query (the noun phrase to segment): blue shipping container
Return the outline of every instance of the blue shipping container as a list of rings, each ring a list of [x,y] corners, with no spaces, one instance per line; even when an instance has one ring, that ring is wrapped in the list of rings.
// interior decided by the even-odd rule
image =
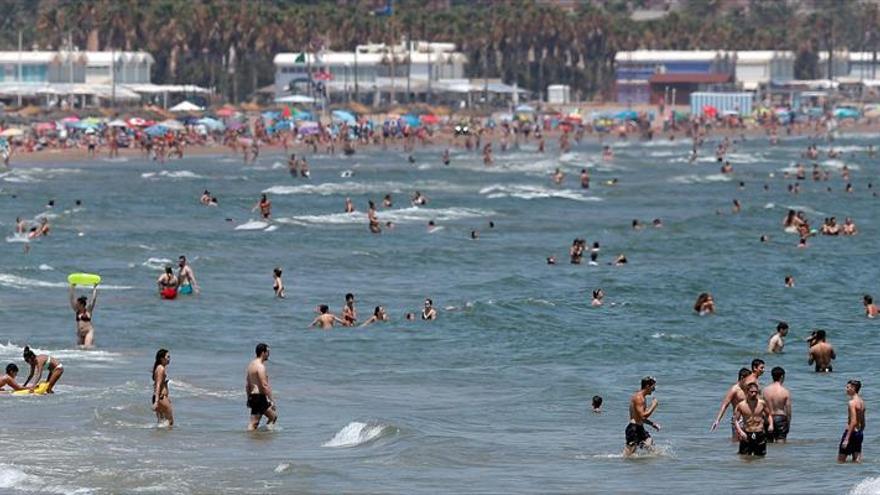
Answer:
[[[751,114],[754,95],[753,93],[725,93],[703,92],[694,92],[690,96],[691,115],[702,115],[702,109],[707,105],[714,107],[720,115],[734,112],[740,115],[746,115]]]

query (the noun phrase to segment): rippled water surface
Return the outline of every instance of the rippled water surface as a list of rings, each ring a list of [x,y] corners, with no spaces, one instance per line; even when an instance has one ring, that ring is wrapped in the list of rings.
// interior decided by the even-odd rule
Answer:
[[[880,296],[877,274],[878,203],[867,183],[879,184],[876,161],[861,151],[875,140],[860,136],[837,140],[844,157],[819,163],[833,172],[830,182],[804,182],[799,196],[789,195],[783,175],[810,141],[796,138],[772,148],[755,138],[732,150],[733,177],[721,175],[712,155],[688,165],[686,143],[617,143],[613,162],[601,162],[599,143],[582,143],[568,153],[537,153],[534,146],[497,154],[495,167],[485,169],[478,154],[453,152],[451,167],[442,166],[439,149],[416,150],[414,165],[399,151],[362,150],[354,157],[311,157],[312,180],[291,179],[280,154],[270,152],[249,168],[230,157],[193,157],[160,165],[138,159],[43,165],[0,174],[0,228],[10,237],[15,216],[52,215],[52,235],[33,243],[29,255],[12,236],[0,245],[0,360],[19,362],[26,343],[61,359],[66,371],[53,397],[0,397],[4,454],[0,466],[0,492],[77,493],[595,493],[694,492],[874,493],[880,490],[877,438],[872,423],[878,395],[878,324],[862,317],[861,294]],[[708,432],[722,395],[754,356],[785,368],[795,407],[789,445],[770,445],[766,459],[742,460],[725,432]],[[276,431],[247,434],[242,372],[259,340],[272,345],[269,371],[281,415]],[[621,460],[628,398],[646,373],[658,377],[658,454]],[[97,350],[77,351],[64,279],[73,271],[98,272],[105,278],[95,314]],[[844,385],[849,378],[861,378],[869,415],[863,466],[835,466],[836,447],[846,419]],[[824,216],[853,217],[862,232],[854,238],[813,237],[807,249],[796,249],[796,237],[780,230],[787,207],[802,208],[817,227]],[[361,329],[308,330],[317,303],[340,311],[346,291],[355,293],[362,321],[380,304],[387,306],[392,322]],[[150,406],[152,358],[159,346],[172,350],[171,391],[178,426],[171,431],[156,428]],[[153,287],[162,267],[183,253],[189,257],[204,291],[201,296],[160,302]],[[811,328],[825,328],[839,353],[834,375],[812,374],[802,340]],[[568,264],[568,247],[575,236],[602,243],[598,266]],[[377,237],[365,228],[367,199],[380,203],[387,192],[395,202],[378,215],[396,226]],[[783,356],[766,356],[763,350],[778,318],[793,326]],[[418,311],[427,296],[442,310],[436,322],[405,322],[405,311]],[[698,318],[690,308],[702,290],[715,294],[718,315]],[[249,211],[263,191],[270,195],[275,221],[269,226]],[[271,270],[283,266],[288,300],[273,299]],[[201,207],[197,199],[205,187],[220,198],[220,208]],[[590,308],[588,295],[597,286],[607,291],[606,307]],[[426,207],[412,208],[406,198],[417,189],[431,199]],[[584,165],[591,169],[593,188],[581,191],[577,176]],[[665,227],[631,230],[632,218],[648,222],[662,217]],[[845,194],[839,168],[850,167],[855,193]],[[594,415],[587,406],[594,393],[605,397],[604,413]],[[564,186],[553,186],[548,174],[558,165],[568,174]],[[360,212],[343,214],[344,197],[351,197]],[[628,266],[607,265],[619,252],[627,254]],[[796,288],[783,289],[786,274],[795,275]],[[744,205],[740,215],[730,214],[734,197]],[[556,267],[543,262],[550,254],[560,258]],[[51,197],[58,206],[48,213],[43,207]],[[429,219],[442,228],[429,233]]]

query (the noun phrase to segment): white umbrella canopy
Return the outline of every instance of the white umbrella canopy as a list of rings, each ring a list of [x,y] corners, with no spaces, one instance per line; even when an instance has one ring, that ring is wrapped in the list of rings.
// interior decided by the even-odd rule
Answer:
[[[128,124],[124,121],[120,119],[110,121],[107,125],[110,127],[128,127]]]
[[[193,112],[202,111],[205,109],[188,101],[184,101],[168,109],[172,112]]]
[[[24,133],[21,129],[15,128],[10,128],[0,132],[0,136],[5,137],[15,137],[23,135]]]
[[[171,119],[160,122],[159,125],[163,126],[170,130],[177,131],[182,130],[186,127],[182,123],[176,120]]]
[[[289,95],[276,98],[275,101],[277,103],[313,103],[317,100],[308,96],[302,95]]]

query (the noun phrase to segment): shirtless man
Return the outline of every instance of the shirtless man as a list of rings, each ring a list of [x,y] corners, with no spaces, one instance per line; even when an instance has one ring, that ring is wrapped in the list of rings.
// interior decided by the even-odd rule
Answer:
[[[876,318],[880,312],[877,307],[873,302],[872,296],[865,294],[863,297],[863,303],[865,310],[866,317],[870,319]]]
[[[815,364],[815,372],[832,372],[832,368],[831,361],[837,358],[832,346],[826,342],[826,334],[824,330],[816,330],[808,340],[809,349],[808,358],[808,364]]]
[[[789,330],[789,326],[785,321],[781,321],[777,324],[776,331],[770,338],[768,342],[767,352],[772,353],[782,353],[784,348],[784,337],[787,336]]]
[[[865,418],[865,405],[859,394],[861,386],[861,382],[857,380],[849,380],[846,385],[846,392],[850,399],[848,403],[848,416],[847,427],[843,434],[839,446],[838,463],[846,463],[847,457],[852,456],[853,463],[861,463],[862,459],[862,454],[861,449],[863,438],[863,431],[866,425]]]
[[[763,391],[763,398],[769,408],[773,422],[774,430],[768,434],[767,440],[772,443],[777,441],[786,442],[791,422],[791,398],[789,390],[783,384],[785,377],[785,372],[783,368],[779,367],[774,367],[771,371],[773,383],[767,386]]]
[[[174,299],[177,294],[178,280],[173,273],[172,267],[170,265],[165,267],[164,273],[158,277],[157,282],[158,290],[160,297],[167,299]]]
[[[197,283],[192,269],[188,264],[185,256],[180,256],[178,263],[179,268],[177,277],[179,286],[179,293],[186,295],[191,294],[194,290],[197,294],[200,293],[200,288]]]
[[[623,453],[625,457],[633,455],[638,447],[649,450],[653,448],[653,440],[651,436],[644,428],[644,424],[651,426],[656,430],[660,431],[660,425],[653,422],[649,419],[659,405],[659,401],[655,399],[649,408],[646,404],[646,398],[656,389],[656,381],[652,376],[647,376],[641,380],[641,388],[631,396],[629,409],[630,419],[625,431],[626,445]]]
[[[256,430],[263,416],[267,417],[267,426],[274,425],[277,419],[277,409],[274,403],[272,392],[267,373],[265,363],[269,359],[270,353],[268,345],[260,342],[255,349],[256,357],[248,365],[246,371],[246,383],[247,405],[251,410],[247,431],[252,431]]]
[[[9,363],[6,367],[6,373],[0,379],[0,391],[2,391],[4,386],[9,386],[13,391],[28,390],[34,391],[35,386],[23,387],[17,383],[16,379],[19,369],[14,363]]]
[[[744,385],[746,386],[751,383],[758,383],[760,388],[759,377],[763,374],[765,367],[765,363],[763,360],[755,358],[751,363],[751,372],[749,376],[745,379]]]
[[[741,455],[762,456],[766,455],[766,436],[764,427],[767,423],[767,433],[773,434],[774,428],[773,417],[769,414],[770,408],[759,396],[759,387],[756,381],[748,384],[746,391],[747,398],[739,403],[734,410],[734,423],[740,443],[738,453]]]
[[[738,375],[738,381],[732,385],[723,399],[718,413],[711,428],[711,431],[716,431],[720,421],[729,406],[735,409],[738,404],[746,398],[745,389],[745,380],[751,373],[749,369],[745,368],[741,368]],[[736,428],[733,417],[731,419],[731,441],[737,441],[737,436]]]
[[[333,327],[336,322],[344,326],[347,326],[344,320],[341,319],[329,312],[329,307],[323,304],[318,307],[319,314],[310,325],[311,328],[317,326],[323,329],[329,329]]]
[[[354,295],[351,293],[347,293],[345,296],[345,304],[342,310],[342,316],[343,326],[356,326],[357,318],[357,313],[356,309],[354,305]]]
[[[422,310],[421,319],[424,320],[435,320],[438,315],[437,310],[433,306],[433,300],[426,298],[424,305],[424,309]]]

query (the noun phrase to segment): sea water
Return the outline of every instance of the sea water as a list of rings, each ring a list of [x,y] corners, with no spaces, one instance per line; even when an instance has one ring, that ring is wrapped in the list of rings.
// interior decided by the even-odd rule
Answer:
[[[311,155],[312,179],[291,178],[279,152],[268,152],[252,167],[225,156],[197,156],[160,165],[143,159],[26,165],[0,175],[0,317],[0,365],[15,361],[27,376],[20,352],[27,344],[60,359],[66,369],[53,397],[2,397],[0,491],[7,493],[643,493],[647,491],[701,493],[877,493],[880,452],[872,419],[878,406],[878,324],[863,317],[861,294],[880,296],[877,265],[878,162],[861,151],[875,139],[853,135],[834,144],[847,150],[839,159],[819,161],[833,173],[830,182],[803,182],[800,195],[789,195],[783,177],[811,140],[793,138],[771,148],[759,137],[736,145],[729,155],[736,173],[721,176],[709,141],[701,158],[690,165],[687,142],[616,142],[614,160],[602,162],[599,142],[583,142],[568,153],[537,153],[535,146],[495,154],[495,165],[485,168],[478,153],[454,151],[450,166],[442,165],[440,148],[416,149],[412,165],[403,152],[362,149],[352,157]],[[788,445],[770,445],[766,459],[745,460],[737,456],[725,419],[717,433],[708,431],[721,399],[741,368],[757,356],[771,367],[784,366],[795,409]],[[275,430],[245,433],[244,369],[259,341],[272,346],[268,369],[280,416]],[[622,460],[629,397],[647,374],[657,377],[657,453]],[[66,273],[98,272],[104,279],[94,314],[96,349],[78,350],[66,287]],[[861,378],[868,411],[864,465],[840,467],[834,463],[846,416],[845,381]],[[856,237],[816,237],[805,250],[781,226],[788,207],[803,209],[816,227],[824,216],[853,217],[861,232]],[[308,329],[318,303],[340,312],[345,292],[355,293],[360,321],[383,304],[392,321],[363,328]],[[158,428],[150,407],[152,362],[158,348],[171,350],[170,390],[175,416],[174,429]],[[157,298],[156,277],[180,255],[188,256],[203,293],[166,302]],[[816,375],[808,365],[803,339],[813,328],[824,328],[838,353],[833,374]],[[26,245],[13,235],[15,216],[50,218],[52,234]],[[575,237],[601,243],[599,266],[568,264],[568,248]],[[391,193],[394,204],[377,215],[395,226],[376,236],[367,230],[367,200],[380,201]],[[779,318],[792,327],[783,355],[765,355],[766,342]],[[418,312],[427,297],[440,309],[437,322],[404,321],[405,312]],[[718,313],[696,317],[691,304],[703,290],[715,295]],[[250,210],[264,191],[273,203],[271,224]],[[272,269],[283,267],[288,299],[273,298]],[[591,308],[588,295],[600,286],[607,294],[605,307]],[[850,167],[855,193],[845,194],[840,169]],[[220,199],[218,208],[198,204],[204,188]],[[429,198],[428,205],[413,208],[408,198],[416,189]],[[648,223],[662,218],[663,228],[631,229],[633,218]],[[589,410],[593,394],[606,399],[600,415]],[[580,169],[591,170],[591,189],[580,189]],[[548,175],[559,166],[568,176],[555,186]],[[627,266],[607,265],[621,252],[630,260]],[[344,198],[350,197],[359,211],[344,214]],[[788,274],[796,277],[796,288],[782,288]],[[744,205],[741,214],[731,214],[733,198]]]

